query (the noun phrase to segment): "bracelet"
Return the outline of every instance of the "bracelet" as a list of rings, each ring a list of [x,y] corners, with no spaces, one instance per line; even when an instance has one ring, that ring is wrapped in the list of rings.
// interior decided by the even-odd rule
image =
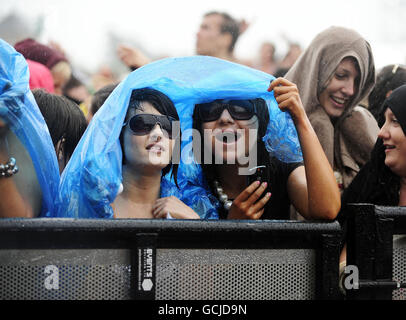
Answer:
[[[11,157],[8,162],[9,163],[4,164],[0,164],[0,178],[3,177],[10,177],[18,172],[18,167],[17,167],[15,158],[13,158]]]

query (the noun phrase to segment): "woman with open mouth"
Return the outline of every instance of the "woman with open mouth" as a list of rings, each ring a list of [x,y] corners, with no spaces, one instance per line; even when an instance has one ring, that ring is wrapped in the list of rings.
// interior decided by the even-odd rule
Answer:
[[[374,118],[367,109],[357,106],[368,94],[373,88],[375,81],[375,71],[373,55],[369,44],[363,37],[353,30],[340,27],[331,27],[320,33],[316,37],[290,70],[285,77],[297,85],[300,93],[305,110],[333,169],[341,191],[346,188],[362,166],[367,162],[370,153],[376,140],[379,129]]]
[[[156,205],[143,212],[154,217],[168,217],[167,211],[174,217],[196,217],[195,212],[202,219],[216,219],[220,216],[237,219],[289,219],[289,207],[292,202],[302,214],[311,219],[334,219],[340,207],[339,191],[331,168],[304,111],[296,86],[287,80],[275,78],[266,73],[234,63],[208,56],[194,56],[161,59],[134,71],[114,89],[90,123],[61,178],[61,189],[58,207],[61,214],[76,217],[113,217],[124,203],[126,192],[131,192],[134,186],[126,184],[130,175],[137,172],[135,167],[141,167],[150,182],[151,172],[165,171],[167,160],[160,164],[154,161],[161,159],[172,159],[173,165],[178,164],[178,175],[162,174],[160,197],[183,201],[170,208],[156,199]],[[170,130],[164,122],[155,120],[156,116],[169,116],[178,119],[168,108],[161,109],[140,97],[136,99],[134,91],[143,88],[154,89],[166,95],[172,102],[179,116],[182,133],[180,148],[175,147],[173,155],[169,156],[170,147],[160,142],[172,139],[166,139],[164,132]],[[215,150],[212,168],[223,168],[223,160],[231,159],[230,167],[216,176],[223,189],[222,196],[217,197],[207,182],[211,182],[196,159],[195,144],[200,145],[199,141],[210,148],[201,148],[201,160],[213,159],[206,151],[213,150],[211,145],[220,145]],[[248,181],[262,171],[262,185]],[[147,123],[139,122],[134,117],[142,116],[144,111],[150,115]],[[137,136],[137,132],[145,126],[149,136]],[[159,144],[149,138],[159,133],[161,137]],[[157,189],[149,188],[148,200]],[[137,105],[141,107],[128,111],[128,106]],[[247,203],[244,194],[254,195]],[[203,129],[209,129],[209,134],[205,135]],[[121,184],[125,188],[120,194]],[[172,138],[181,136],[174,133]],[[202,123],[208,127],[202,129]],[[126,162],[122,163],[123,155]],[[200,137],[194,135],[200,132]]]
[[[270,118],[265,99],[220,99],[195,105],[193,117],[193,128],[199,132],[202,138],[194,146],[196,157],[200,157],[203,173],[212,191],[223,205],[218,211],[221,219],[289,219],[289,207],[291,203],[307,219],[334,219],[340,207],[340,196],[333,172],[302,106],[297,87],[287,79],[279,78],[271,82],[268,91],[272,92],[281,111],[290,113],[298,134],[304,162],[284,162],[270,156],[263,141]],[[243,168],[256,171],[242,174]],[[273,137],[276,141],[279,137]]]

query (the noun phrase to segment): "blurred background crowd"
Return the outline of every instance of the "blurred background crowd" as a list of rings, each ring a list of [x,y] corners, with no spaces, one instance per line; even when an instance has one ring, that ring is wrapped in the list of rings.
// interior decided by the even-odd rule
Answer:
[[[173,56],[184,56],[198,54],[214,56],[244,64],[278,76],[283,76],[318,32],[332,25],[339,25],[357,30],[371,43],[377,70],[392,63],[404,64],[406,59],[406,34],[403,30],[402,24],[406,15],[406,1],[401,0],[381,1],[369,1],[359,0],[351,2],[331,0],[325,1],[314,0],[305,2],[294,1],[287,4],[270,1],[266,3],[257,1],[249,2],[209,1],[191,3],[181,0],[168,2],[152,1],[142,4],[121,0],[112,3],[88,1],[57,1],[41,0],[33,2],[22,0],[3,2],[0,12],[0,38],[14,46],[24,39],[31,38],[55,51],[69,66],[64,68],[59,65],[59,73],[52,69],[53,65],[45,65],[52,73],[55,88],[54,93],[62,94],[79,104],[87,118],[90,107],[91,95],[105,85],[119,82],[132,70],[157,59]],[[228,31],[237,34],[230,49],[223,46],[230,40],[216,36],[224,17],[204,15],[212,11],[228,13]],[[37,57],[32,57],[29,70],[36,68]],[[32,85],[47,88],[45,83]]]

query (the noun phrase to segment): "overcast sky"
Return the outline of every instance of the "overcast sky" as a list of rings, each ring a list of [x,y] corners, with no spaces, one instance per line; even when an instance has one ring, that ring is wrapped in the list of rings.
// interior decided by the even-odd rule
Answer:
[[[236,54],[238,58],[252,59],[256,57],[261,42],[265,40],[275,42],[278,56],[285,55],[288,40],[299,42],[303,47],[307,46],[316,34],[332,25],[337,25],[353,28],[363,35],[371,44],[378,68],[391,63],[406,63],[406,0],[283,0],[279,1],[239,0],[172,0],[168,1],[160,0],[116,0],[110,1],[98,0],[2,0],[0,11],[0,19],[13,11],[19,13],[29,22],[35,21],[40,14],[44,14],[44,29],[40,41],[56,40],[63,46],[73,62],[90,71],[109,61],[107,49],[107,32],[112,32],[130,43],[138,43],[150,54],[156,56],[181,56],[194,54],[195,37],[203,14],[211,10],[225,11],[239,19],[246,19],[250,24],[249,29],[243,34],[236,47]]]

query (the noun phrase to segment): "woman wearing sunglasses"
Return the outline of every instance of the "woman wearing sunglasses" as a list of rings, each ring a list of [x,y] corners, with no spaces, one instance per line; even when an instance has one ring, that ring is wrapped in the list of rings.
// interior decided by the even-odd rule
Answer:
[[[340,201],[334,177],[302,108],[295,86],[278,80],[268,93],[269,82],[274,79],[271,75],[240,65],[208,56],[194,56],[163,59],[147,65],[133,72],[115,88],[92,120],[77,147],[61,178],[60,195],[58,205],[59,216],[80,217],[96,217],[111,218],[116,212],[112,207],[119,208],[120,184],[124,187],[122,196],[131,191],[132,186],[126,186],[126,170],[131,168],[125,161],[134,161],[136,150],[129,152],[131,145],[121,147],[119,136],[124,143],[145,139],[144,147],[139,154],[146,153],[152,146],[148,139],[153,136],[154,130],[161,131],[165,124],[155,119],[131,120],[134,116],[143,112],[157,115],[156,112],[130,109],[132,92],[137,89],[149,87],[164,93],[175,105],[182,129],[181,157],[177,160],[177,152],[172,155],[172,163],[179,163],[178,174],[173,171],[173,177],[177,177],[178,188],[169,174],[161,175],[160,198],[179,199],[187,206],[180,205],[183,209],[166,208],[163,200],[156,200],[152,213],[160,217],[169,214],[178,217],[176,211],[192,209],[203,219],[218,219],[220,202],[206,182],[212,182],[195,160],[194,150],[196,127],[201,132],[203,124],[220,128],[227,134],[226,126],[234,137],[252,127],[256,136],[254,145],[258,147],[258,165],[269,162],[271,167],[264,173],[273,173],[267,181],[272,194],[266,202],[272,203],[281,198],[280,206],[271,213],[264,214],[262,218],[278,217],[289,218],[286,202],[291,202],[306,216],[312,218],[334,218],[339,209]],[[247,169],[244,164],[211,165],[216,178],[229,198],[234,200],[229,218],[260,218],[260,208],[253,206],[256,198],[266,194],[265,189],[252,186],[247,190],[247,175],[239,175],[238,169]],[[232,100],[264,100],[263,104],[255,102],[251,110],[250,103],[241,103],[236,110],[229,101],[217,120],[204,121],[193,118],[195,106],[225,98]],[[171,113],[154,107],[160,114],[178,118]],[[159,168],[164,174],[166,165],[155,166],[146,165],[145,168]],[[251,158],[256,158],[251,150],[241,155]],[[135,133],[148,130],[150,135],[140,136]],[[143,170],[148,176],[142,181],[151,181],[149,171]],[[149,123],[159,123],[151,132]],[[230,116],[225,121],[222,117],[233,114],[235,119]],[[257,190],[260,194],[250,198]],[[191,216],[195,215],[190,211],[186,215]],[[143,99],[138,99],[144,107]],[[240,137],[239,142],[246,142]],[[302,164],[303,159],[306,173]]]
[[[178,164],[172,164],[173,149],[180,141],[181,136],[178,113],[171,99],[161,91],[150,88],[130,88],[131,81],[119,85],[109,96],[106,101],[94,117],[61,177],[61,190],[58,205],[58,216],[81,218],[167,218],[200,219],[199,215],[180,200],[177,185]],[[174,180],[175,188],[169,183],[170,179]]]
[[[164,94],[156,90],[147,88],[134,90],[131,96],[127,114],[120,137],[123,154],[122,183],[123,189],[118,195],[112,205],[115,218],[197,218],[200,216],[175,197],[160,198],[161,182],[161,176],[171,173],[177,185],[177,173],[178,165],[171,163],[172,153],[176,138],[180,139],[180,130],[178,125],[179,117],[171,100]]]
[[[201,148],[204,154],[201,159],[209,159],[205,154],[210,153],[214,156],[209,164],[202,161],[203,173],[213,193],[218,196],[223,205],[219,214],[222,219],[289,219],[289,207],[291,203],[306,219],[334,219],[340,208],[340,194],[330,165],[303,108],[296,85],[281,77],[271,82],[268,91],[272,91],[281,111],[290,113],[297,131],[303,155],[303,162],[286,163],[270,156],[263,141],[270,118],[265,100],[260,98],[247,100],[221,99],[196,105],[193,117],[193,127],[198,130],[203,138]],[[261,181],[250,182],[246,175],[238,174],[245,156],[256,157],[256,167],[266,167],[262,170]]]

